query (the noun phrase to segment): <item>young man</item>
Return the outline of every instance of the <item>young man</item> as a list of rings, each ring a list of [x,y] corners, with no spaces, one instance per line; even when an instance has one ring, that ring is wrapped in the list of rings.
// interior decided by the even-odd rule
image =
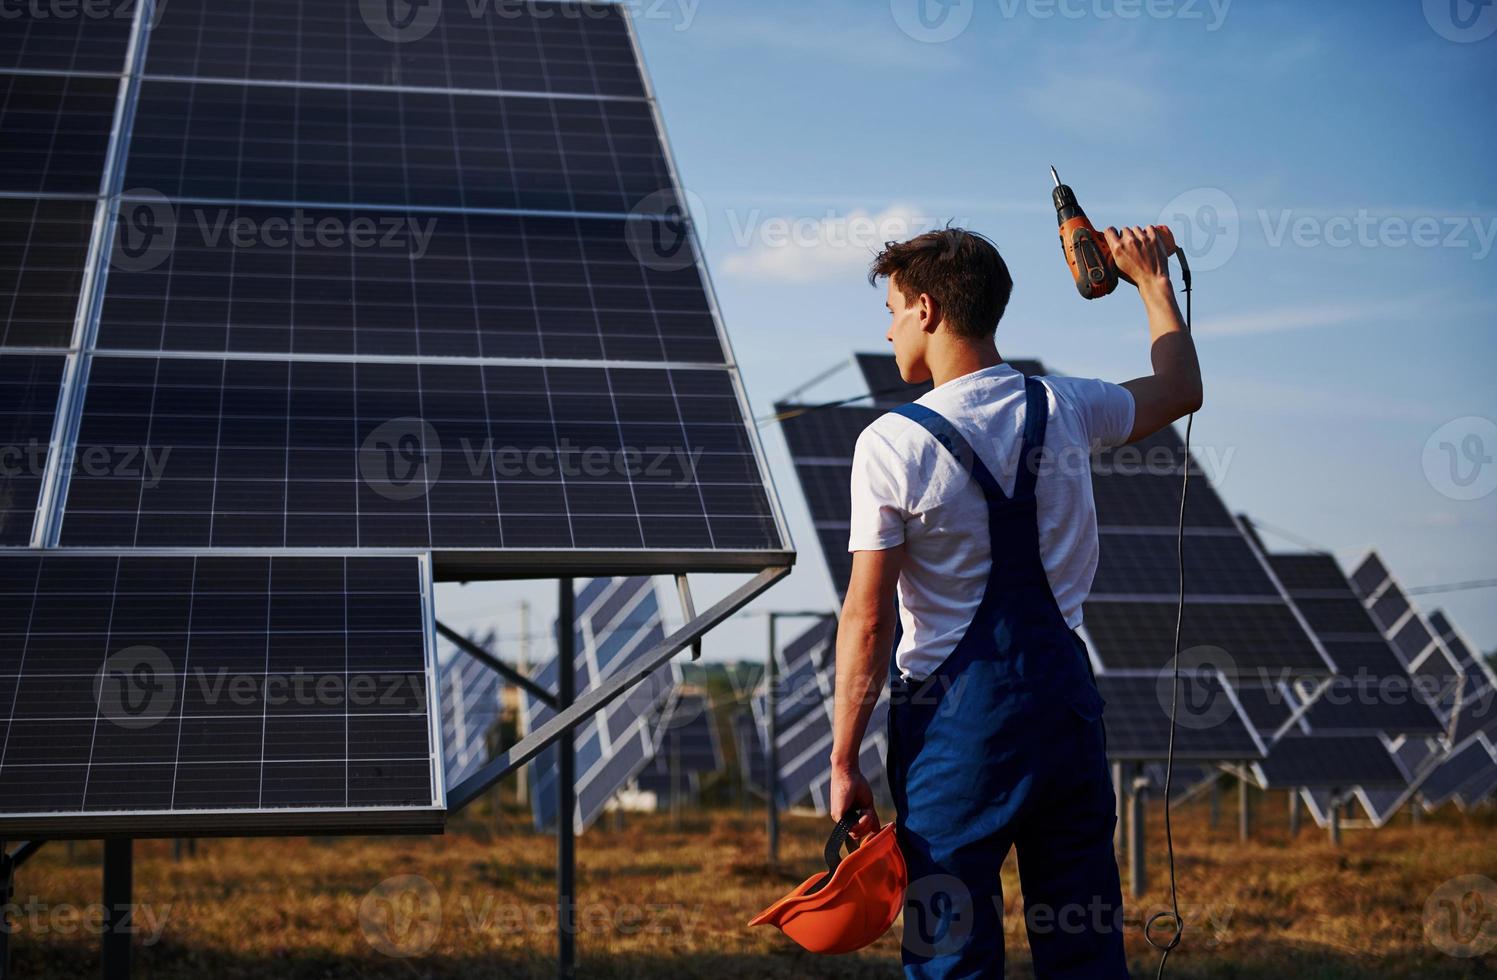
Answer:
[[[888,766],[901,847],[909,869],[903,956],[909,978],[1000,977],[1003,971],[1001,867],[1011,846],[1017,850],[1029,940],[1037,977],[1125,978],[1119,877],[1113,852],[1115,803],[1105,752],[1101,702],[1077,628],[1097,564],[1096,518],[1088,460],[1090,451],[1144,438],[1201,406],[1202,386],[1195,350],[1176,303],[1165,253],[1151,228],[1105,231],[1121,273],[1136,285],[1148,315],[1153,374],[1122,384],[1067,378],[1028,379],[1002,361],[994,337],[1013,284],[1004,262],[990,241],[957,228],[932,232],[887,248],[874,262],[869,281],[888,279],[889,339],[906,382],[934,381],[934,391],[872,423],[858,439],[854,457],[850,547],[854,565],[839,626],[831,803],[834,817],[862,810],[854,837],[877,830],[872,793],[856,761],[867,723],[887,673],[891,687]]]

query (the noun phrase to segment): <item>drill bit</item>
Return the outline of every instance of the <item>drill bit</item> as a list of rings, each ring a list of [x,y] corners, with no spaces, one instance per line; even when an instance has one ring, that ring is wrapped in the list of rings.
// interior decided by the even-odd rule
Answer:
[[[1055,168],[1052,164],[1049,169],[1055,184],[1057,187],[1062,186]]]

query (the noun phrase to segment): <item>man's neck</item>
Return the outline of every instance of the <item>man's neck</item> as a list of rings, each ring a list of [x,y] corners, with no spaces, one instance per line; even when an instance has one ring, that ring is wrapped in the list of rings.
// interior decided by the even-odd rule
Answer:
[[[992,339],[977,343],[953,343],[938,351],[932,351],[926,360],[931,370],[933,384],[937,387],[972,373],[1001,364],[1003,360]]]

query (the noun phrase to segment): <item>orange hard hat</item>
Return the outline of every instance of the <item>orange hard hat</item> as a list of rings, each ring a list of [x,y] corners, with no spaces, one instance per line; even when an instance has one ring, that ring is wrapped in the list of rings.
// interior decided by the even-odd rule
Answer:
[[[748,925],[772,924],[810,952],[830,954],[847,953],[871,944],[886,932],[903,907],[908,871],[895,837],[895,825],[890,822],[858,846],[850,842],[848,832],[858,816],[854,813],[842,818],[836,826],[825,850],[828,872],[813,876],[751,920]],[[845,859],[840,856],[844,841],[853,849]]]

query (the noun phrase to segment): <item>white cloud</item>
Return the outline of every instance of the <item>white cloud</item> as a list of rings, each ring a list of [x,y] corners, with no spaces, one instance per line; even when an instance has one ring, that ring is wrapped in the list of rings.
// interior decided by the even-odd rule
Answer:
[[[903,240],[945,223],[943,219],[921,215],[907,206],[895,205],[877,214],[861,209],[843,215],[829,214],[819,217],[761,217],[751,212],[739,226],[730,229],[737,250],[716,264],[728,275],[778,282],[803,283],[844,279],[864,273],[869,263],[886,242]]]

